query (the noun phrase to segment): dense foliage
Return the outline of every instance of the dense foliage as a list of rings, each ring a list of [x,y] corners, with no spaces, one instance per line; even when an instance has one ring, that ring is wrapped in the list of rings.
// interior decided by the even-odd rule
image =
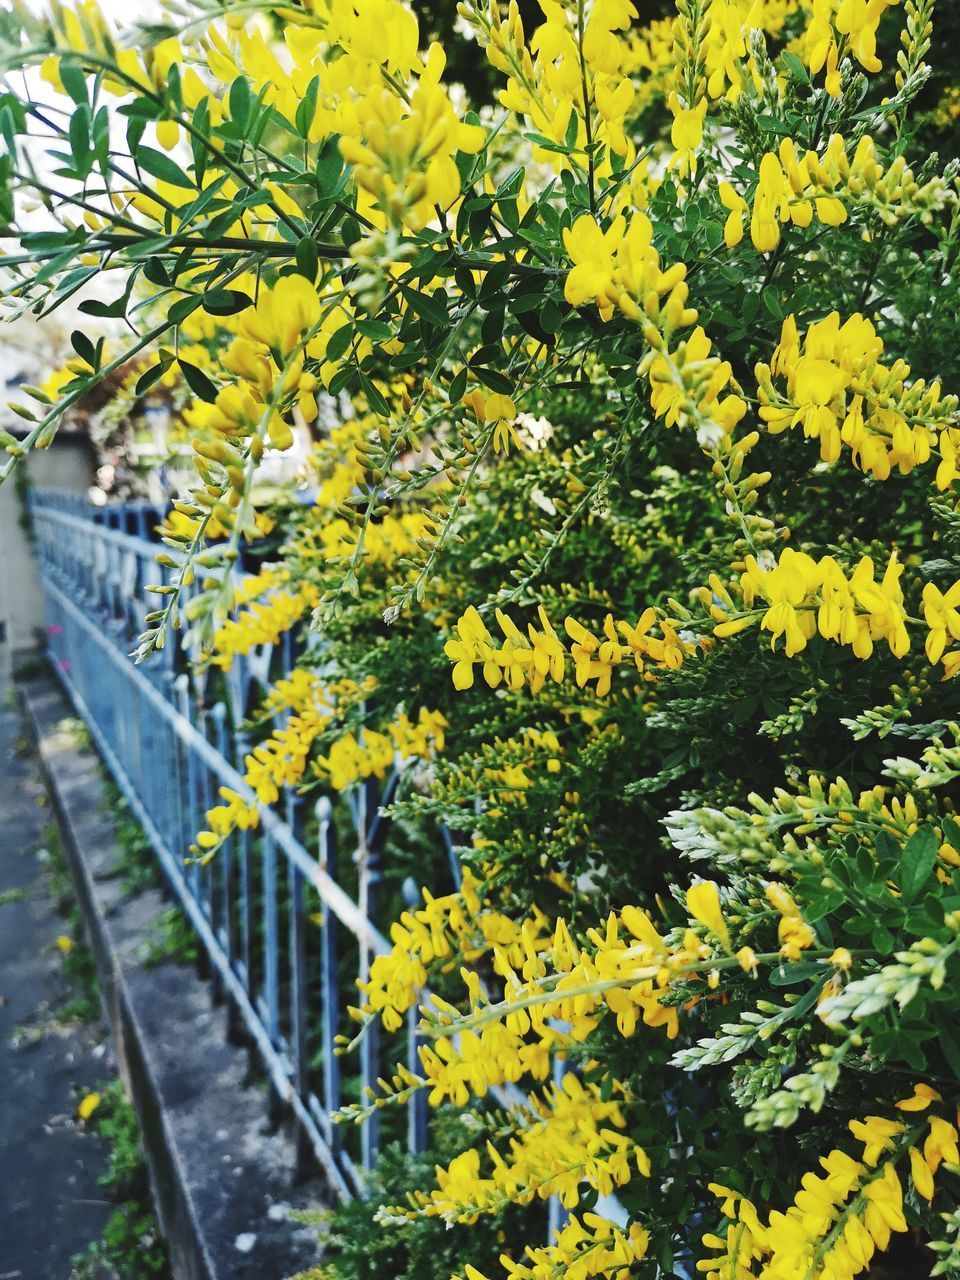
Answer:
[[[76,359],[41,389],[24,439],[5,438],[8,474],[94,383],[121,372],[131,402],[163,382],[189,393],[175,430],[191,444],[197,479],[168,517],[158,601],[138,649],[145,661],[181,625],[214,668],[311,622],[311,641],[274,686],[265,710],[289,714],[245,762],[258,804],[226,792],[192,852],[208,858],[288,788],[344,790],[407,762],[394,815],[415,833],[438,819],[462,834],[463,883],[446,892],[439,865],[392,931],[393,953],[375,961],[356,1019],[396,1029],[431,985],[420,1073],[405,1068],[352,1115],[428,1090],[431,1104],[471,1109],[495,1134],[440,1163],[434,1182],[379,1212],[391,1242],[433,1219],[459,1224],[458,1277],[498,1276],[484,1219],[558,1195],[569,1213],[558,1236],[504,1237],[502,1265],[515,1278],[701,1274],[720,1280],[847,1280],[900,1249],[903,1275],[960,1275],[957,983],[960,972],[960,619],[958,202],[954,7],[923,0],[686,0],[645,22],[631,0],[540,0],[538,16],[479,0],[423,17],[456,54],[449,62],[401,0],[316,0],[300,5],[189,2],[120,41],[91,3],[11,28],[4,63],[41,72],[0,99],[7,306],[44,311],[100,277],[116,281],[115,300],[82,303],[89,315],[128,322],[110,342],[77,332]],[[264,473],[307,430],[313,440],[302,478],[317,500],[265,506]],[[530,1101],[494,1123],[484,1111],[491,1089],[519,1082]],[[240,549],[261,536],[259,573],[237,581]]]

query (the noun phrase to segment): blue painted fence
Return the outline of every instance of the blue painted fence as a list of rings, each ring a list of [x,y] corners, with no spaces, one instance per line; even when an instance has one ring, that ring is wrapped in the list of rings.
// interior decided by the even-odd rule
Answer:
[[[362,1193],[362,1170],[373,1165],[382,1139],[378,1112],[358,1126],[335,1126],[329,1116],[402,1058],[417,1067],[416,1010],[403,1033],[387,1038],[376,1025],[368,1030],[354,1059],[334,1056],[334,1036],[351,1030],[345,1005],[358,999],[353,980],[366,977],[372,959],[388,945],[376,925],[389,826],[379,811],[396,787],[396,773],[381,786],[374,780],[343,797],[322,797],[310,817],[296,796],[287,797],[284,819],[264,810],[258,832],[237,833],[207,867],[185,864],[184,854],[223,784],[253,799],[240,774],[250,745],[244,727],[278,666],[290,661],[292,650],[275,654],[270,646],[237,661],[216,687],[207,674],[193,672],[178,642],[139,667],[128,657],[157,598],[147,598],[146,585],[164,581],[155,529],[164,512],[142,502],[102,509],[59,492],[38,490],[32,494],[31,511],[46,607],[50,657],[58,676],[155,851],[168,884],[194,926],[218,993],[229,1002],[234,1020],[257,1049],[270,1079],[274,1106],[291,1108],[299,1125],[302,1158],[313,1150],[340,1196]],[[423,1151],[427,1140],[426,1101],[422,1091],[407,1105],[406,1140],[410,1151]],[[456,875],[456,857],[446,832],[438,863]]]

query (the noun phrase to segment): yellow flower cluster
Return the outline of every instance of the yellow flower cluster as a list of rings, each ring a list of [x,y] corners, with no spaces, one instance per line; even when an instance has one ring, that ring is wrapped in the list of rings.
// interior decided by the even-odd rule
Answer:
[[[350,732],[335,740],[326,754],[315,760],[314,769],[337,792],[345,791],[359,781],[374,776],[382,779],[398,760],[402,762],[417,758],[426,761],[444,750],[447,722],[442,713],[421,708],[415,722],[403,713],[381,731],[366,729],[358,734]]]
[[[711,598],[710,611],[717,624],[714,634],[720,637],[733,635],[756,623],[771,634],[771,647],[784,635],[787,657],[801,652],[815,635],[851,647],[858,658],[869,658],[877,641],[885,641],[894,655],[902,658],[911,647],[900,579],[904,568],[893,551],[881,580],[875,581],[875,565],[869,556],[862,557],[848,577],[834,557],[824,556],[817,561],[805,553],[786,548],[775,566],[763,569],[752,555],[745,558],[746,570],[741,576],[741,590],[746,614],[739,612],[728,595]],[[928,630],[924,648],[931,663],[940,661],[949,642],[960,640],[960,580],[943,593],[931,582],[923,587],[924,614]],[[951,649],[943,659],[946,679],[960,671],[960,650]],[[766,602],[766,608],[754,609],[754,602],[758,597]]]
[[[619,1101],[602,1099],[598,1086],[584,1083],[568,1072],[559,1083],[531,1096],[516,1119],[518,1125],[505,1154],[488,1141],[489,1177],[481,1174],[481,1151],[474,1147],[455,1158],[446,1169],[437,1168],[437,1186],[429,1193],[411,1193],[412,1215],[437,1216],[451,1222],[475,1222],[480,1214],[499,1211],[505,1203],[523,1204],[557,1195],[568,1210],[579,1205],[584,1184],[606,1197],[630,1181],[635,1167],[646,1177],[650,1172],[649,1158],[624,1132],[625,1119]]]
[[[730,364],[711,354],[711,342],[700,327],[670,350],[673,332],[695,325],[698,312],[687,305],[689,293],[684,263],[662,270],[659,254],[653,244],[653,227],[647,215],[636,212],[628,224],[622,214],[604,231],[591,215],[582,215],[562,236],[573,266],[565,282],[565,299],[575,307],[594,302],[604,319],[610,319],[616,309],[640,325],[650,350],[637,371],[651,383],[653,411],[669,425],[695,425],[701,445],[712,448],[732,432],[747,410],[733,378]],[[734,392],[723,395],[729,386]]]
[[[605,1280],[629,1280],[634,1273],[634,1264],[645,1258],[649,1245],[649,1233],[637,1222],[623,1229],[597,1213],[589,1212],[582,1215],[570,1215],[553,1243],[540,1247],[527,1246],[525,1253],[528,1262],[519,1262],[503,1254],[500,1260],[511,1280],[542,1280],[562,1276],[566,1280],[589,1280],[593,1277],[601,1277]],[[469,1264],[464,1271],[464,1280],[489,1280],[478,1270]]]
[[[530,622],[525,636],[507,614],[498,609],[495,616],[505,639],[500,645],[495,642],[475,607],[470,606],[455,625],[455,635],[445,643],[444,652],[453,662],[453,684],[459,690],[469,689],[474,684],[474,666],[479,664],[488,687],[495,688],[502,683],[516,691],[527,685],[537,694],[549,679],[560,684],[567,674],[569,656],[578,688],[595,681],[594,693],[603,698],[611,689],[613,669],[627,661],[636,672],[643,674],[647,663],[676,670],[695,646],[679,637],[674,622],[651,607],[646,609],[635,624],[614,620],[611,614],[605,618],[600,639],[573,617],[567,617],[563,626],[570,641],[566,645],[554,629],[542,605],[538,607],[540,629]],[[655,626],[662,632],[660,637],[650,634]]]
[[[309,769],[339,792],[370,776],[383,777],[392,764],[416,758],[427,759],[444,748],[445,717],[439,712],[421,709],[415,722],[403,713],[381,731],[365,730],[360,735],[350,732],[333,741],[327,755],[311,762],[312,747],[350,707],[362,701],[372,690],[373,682],[329,681],[310,671],[298,668],[271,688],[263,706],[264,714],[285,717],[266,740],[256,745],[244,760],[244,781],[255,794],[256,803],[248,803],[228,788],[221,788],[220,794],[228,803],[207,811],[208,828],[197,835],[194,851],[210,858],[233,831],[258,825],[258,807],[276,804],[282,790],[301,785]]]
[[[750,45],[752,32],[758,31],[778,35],[787,17],[801,7],[796,0],[707,0],[702,5],[680,0],[671,27],[672,87],[668,95],[667,104],[673,116],[671,141],[676,151],[670,164],[676,165],[681,176],[695,173],[697,153],[702,143],[704,123],[710,101],[723,97],[734,102],[748,86],[761,82]]]
[[[229,669],[237,656],[248,654],[256,647],[275,644],[318,602],[319,594],[311,584],[301,581],[294,590],[288,588],[289,572],[276,570],[264,570],[242,584],[235,594],[235,603],[245,606],[225,621],[214,637],[212,663],[224,670]]]
[[[960,644],[960,580],[951,586],[946,592],[942,592],[932,583],[926,585],[922,593],[924,617],[929,629],[925,645],[926,656],[933,663],[943,660],[946,678],[950,678],[960,672],[960,648],[951,648],[944,654],[946,647],[953,642]]]
[[[707,1280],[723,1280],[732,1275],[756,1276],[760,1280],[783,1280],[801,1275],[812,1280],[850,1280],[868,1269],[875,1255],[888,1249],[892,1234],[909,1230],[903,1212],[903,1186],[896,1165],[908,1153],[911,1177],[918,1194],[929,1201],[934,1194],[934,1176],[943,1162],[955,1163],[959,1157],[957,1127],[939,1117],[931,1117],[922,1150],[913,1141],[926,1125],[909,1132],[901,1122],[877,1115],[849,1123],[852,1135],[864,1146],[860,1160],[837,1148],[819,1160],[823,1173],[806,1172],[792,1205],[785,1211],[772,1210],[764,1222],[755,1204],[740,1192],[716,1183],[709,1188],[720,1200],[726,1228],[703,1236],[703,1243],[717,1254],[697,1264]],[[907,1112],[926,1108],[937,1095],[926,1086],[919,1086],[914,1097],[898,1105]]]
[[[422,512],[404,512],[398,515],[387,514],[375,523],[371,523],[365,531],[362,554],[366,564],[392,567],[399,559],[415,554],[422,544],[422,540],[430,538],[436,534],[436,524],[429,514]],[[356,548],[356,526],[343,516],[337,516],[315,525],[308,523],[295,540],[296,551],[307,560],[314,558],[329,560],[352,555]]]
[[[783,635],[788,658],[800,653],[815,635],[851,647],[859,658],[869,658],[876,641],[885,640],[896,657],[904,656],[910,646],[900,580],[903,568],[893,551],[881,581],[875,581],[875,568],[871,557],[863,556],[849,577],[832,555],[817,559],[787,547],[776,564],[763,569],[752,555],[746,557],[740,588],[746,613],[739,611],[730,599],[714,599],[710,608],[717,623],[715,634],[720,637],[733,635],[757,623],[771,634],[771,648]],[[765,608],[755,608],[757,598],[765,602]],[[729,612],[736,612],[740,615],[731,619]]]
[[[390,927],[391,951],[374,959],[368,980],[359,984],[367,999],[360,1010],[351,1011],[356,1018],[380,1016],[387,1030],[396,1030],[402,1023],[404,1013],[415,1005],[427,981],[429,969],[439,961],[448,968],[458,957],[468,964],[493,951],[496,971],[507,972],[532,962],[549,943],[545,917],[539,912],[519,922],[504,914],[486,907],[479,891],[479,883],[467,867],[458,892],[439,897],[422,888],[423,907],[405,911]],[[470,970],[461,971],[471,990],[478,979]]]
[[[834,464],[846,445],[858,467],[883,481],[896,467],[902,475],[927,461],[935,449],[941,454],[935,482],[940,490],[948,489],[957,475],[957,455],[960,448],[960,429],[950,424],[956,419],[957,396],[943,396],[939,382],[908,381],[910,369],[902,359],[888,367],[880,362],[884,346],[871,321],[856,313],[842,323],[837,311],[810,326],[801,340],[793,315],[784,320],[781,335],[770,365],[759,363],[756,367],[761,417],[774,434],[800,425],[806,437],[819,441],[821,459]],[[779,389],[774,379],[786,379],[785,391]]]
[[[880,70],[882,65],[876,54],[878,26],[887,8],[898,4],[900,0],[808,0],[809,18],[803,34],[789,46],[805,63],[814,76],[825,70],[825,87],[830,96],[839,97],[841,84],[839,67],[844,56],[851,54],[864,69],[872,73]]]
[[[399,0],[331,0],[296,19],[290,14],[284,24],[284,59],[269,45],[256,21],[229,25],[225,34],[212,24],[207,31],[207,65],[225,85],[243,71],[266,103],[293,124],[312,83],[316,81],[313,116],[305,125],[311,143],[338,135],[342,156],[354,166],[355,179],[371,199],[364,210],[368,221],[419,230],[460,196],[460,179],[454,158],[458,151],[477,152],[485,143],[485,130],[462,122],[441,80],[445,58],[441,47],[433,45],[424,64],[419,53],[419,29],[415,15]],[[299,217],[300,209],[283,188],[269,184],[270,196],[288,216]]]
[[[562,168],[569,163],[563,153],[572,138],[572,159],[596,178],[610,174],[611,166],[606,148],[629,166],[636,151],[624,128],[634,100],[635,88],[624,67],[628,50],[623,34],[638,15],[632,0],[595,0],[589,7],[580,0],[541,0],[544,20],[528,44],[517,4],[512,0],[504,18],[497,0],[465,0],[457,6],[460,14],[476,31],[491,64],[507,78],[507,86],[498,93],[502,106],[529,120],[537,134],[559,150],[535,144],[534,157]]]
[[[439,44],[433,44],[412,94],[401,96],[388,84],[351,100],[346,130],[339,143],[342,156],[353,165],[356,180],[374,199],[377,206],[392,225],[421,231],[441,211],[449,209],[461,195],[461,177],[455,161],[456,152],[477,153],[485,145],[486,135],[483,127],[462,122],[441,81],[446,58]]]
[[[549,1074],[551,1054],[586,1039],[608,1010],[615,1016],[619,1034],[631,1037],[641,1021],[649,1027],[661,1027],[671,1040],[679,1031],[678,1007],[663,1002],[675,977],[691,978],[714,969],[717,963],[742,965],[736,956],[718,963],[712,948],[692,926],[682,930],[674,946],[667,943],[645,913],[628,905],[618,916],[611,912],[604,928],[588,930],[586,947],[576,945],[563,918],[557,918],[552,937],[547,935],[536,952],[529,949],[520,973],[500,949],[495,952],[496,969],[504,981],[503,1000],[490,1005],[474,974],[462,970],[473,1012],[464,1020],[453,1007],[438,1001],[438,1031],[448,1023],[457,1033],[443,1034],[421,1049],[421,1061],[431,1106],[447,1100],[463,1106],[471,1096],[483,1097],[494,1086],[519,1080],[525,1073],[542,1080]]]
[[[848,219],[848,205],[868,205],[888,226],[914,216],[927,223],[945,205],[957,199],[940,178],[934,177],[920,187],[902,155],[895,158],[885,170],[878,160],[872,136],[862,136],[851,159],[841,134],[831,135],[822,157],[812,150],[800,155],[792,138],[783,139],[777,152],[767,152],[761,160],[751,219],[751,239],[759,252],[773,251],[779,243],[782,224],[790,223],[803,229],[810,226],[814,218],[832,228],[840,225]],[[725,232],[726,243],[732,248],[742,237],[746,202],[726,185],[721,194],[731,213]]]

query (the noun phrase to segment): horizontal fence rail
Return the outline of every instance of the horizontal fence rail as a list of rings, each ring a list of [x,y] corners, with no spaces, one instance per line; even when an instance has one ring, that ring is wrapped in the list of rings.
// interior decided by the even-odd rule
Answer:
[[[223,785],[251,801],[255,798],[241,775],[250,744],[247,728],[275,669],[293,659],[292,641],[238,658],[228,673],[192,672],[177,637],[149,662],[137,667],[129,656],[151,608],[146,585],[163,581],[155,529],[164,512],[145,504],[100,508],[42,489],[32,494],[31,513],[45,601],[49,654],[55,670],[156,854],[168,885],[196,930],[217,991],[229,1001],[234,1020],[257,1049],[269,1076],[274,1107],[289,1106],[299,1123],[301,1159],[314,1152],[340,1196],[363,1194],[363,1177],[386,1138],[402,1138],[414,1154],[428,1143],[425,1092],[414,1093],[405,1118],[375,1112],[359,1126],[335,1126],[329,1117],[344,1103],[355,1102],[398,1059],[417,1066],[416,1017],[392,1037],[371,1024],[353,1057],[334,1054],[335,1037],[351,1029],[345,1008],[357,999],[356,980],[366,978],[373,958],[389,948],[377,924],[389,862],[390,826],[380,812],[396,787],[397,771],[382,784],[372,779],[344,797],[322,797],[311,809],[291,794],[283,817],[263,806],[258,830],[235,833],[208,866],[186,863],[185,853]],[[446,832],[439,832],[438,859],[448,878],[456,875],[456,856]]]

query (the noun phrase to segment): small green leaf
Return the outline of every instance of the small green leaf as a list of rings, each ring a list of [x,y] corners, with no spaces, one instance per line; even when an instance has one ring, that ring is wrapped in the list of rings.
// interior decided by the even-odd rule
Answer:
[[[319,264],[319,257],[316,243],[312,237],[306,235],[298,242],[295,252],[295,258],[299,274],[312,283],[316,280]]]
[[[388,342],[394,337],[394,330],[385,322],[373,319],[357,319],[356,324],[356,330],[363,336],[374,342]]]
[[[382,417],[390,417],[390,408],[382,394],[370,378],[361,372],[360,377],[361,386],[372,411]]]
[[[314,76],[311,80],[303,97],[297,107],[295,118],[295,124],[298,134],[302,137],[307,138],[314,119],[319,89],[319,76]]]
[[[191,391],[200,399],[211,404],[216,399],[217,388],[205,373],[193,364],[178,357],[178,362],[186,382]]]
[[[253,305],[250,297],[244,291],[228,289],[212,289],[203,294],[202,303],[203,308],[208,314],[216,316],[232,316],[244,310]]]
[[[315,177],[317,193],[321,200],[332,200],[343,187],[344,164],[339,147],[339,137],[335,135],[326,140],[318,156]],[[359,239],[359,230],[353,239]]]
[[[71,343],[77,354],[89,364],[92,369],[96,369],[98,364],[96,349],[89,337],[81,331],[77,330],[71,334]]]
[[[900,868],[900,884],[904,899],[910,901],[915,898],[926,883],[932,872],[938,856],[938,843],[933,828],[926,826],[919,829],[910,839],[903,850]]]
[[[246,77],[242,75],[233,80],[229,93],[229,110],[231,120],[240,127],[244,129],[248,127],[253,104],[250,88]]]
[[[209,151],[207,140],[209,132],[210,117],[208,99],[203,97],[195,110],[192,121],[191,144],[197,187],[201,186],[204,178]]]
[[[354,337],[354,326],[348,323],[335,330],[328,343],[326,353],[326,360],[335,363],[343,357],[349,348]]]
[[[178,300],[170,306],[167,317],[169,322],[175,325],[179,324],[197,309],[201,304],[202,298],[195,296],[191,296]]]
[[[468,381],[468,372],[466,367],[462,367],[454,376],[449,383],[448,392],[450,401],[455,404],[460,402],[465,395]]]
[[[152,176],[172,185],[192,191],[196,189],[195,184],[177,164],[167,155],[151,147],[141,145],[136,148],[135,159],[140,168]]]
[[[786,51],[780,56],[790,79],[796,82],[809,85],[811,83],[809,71],[797,55],[791,52]]]
[[[500,372],[489,367],[478,365],[471,365],[471,372],[490,390],[496,393],[507,395],[511,395],[515,389],[513,383]]]
[[[150,367],[141,375],[136,384],[135,389],[135,395],[139,397],[145,394],[162,376],[164,372],[164,367],[162,363]]]
[[[69,135],[71,150],[73,157],[78,169],[83,169],[90,147],[90,113],[88,107],[85,103],[74,111],[69,124]]]
[[[77,105],[87,105],[86,77],[81,67],[74,63],[61,59],[58,69],[58,73],[64,89]]]

